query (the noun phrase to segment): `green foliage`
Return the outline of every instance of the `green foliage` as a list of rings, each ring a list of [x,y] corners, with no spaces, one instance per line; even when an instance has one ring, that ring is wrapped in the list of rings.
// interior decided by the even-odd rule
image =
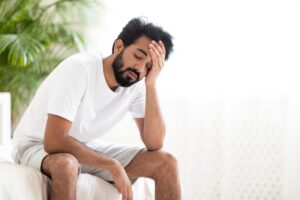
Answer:
[[[40,83],[53,69],[61,61],[68,56],[76,52],[84,50],[84,45],[82,37],[79,30],[82,30],[83,25],[87,22],[87,14],[93,11],[99,4],[99,0],[56,0],[46,4],[40,0],[0,0],[0,91],[5,92],[11,92],[12,98],[12,111],[13,119],[16,119],[24,106],[26,106]]]

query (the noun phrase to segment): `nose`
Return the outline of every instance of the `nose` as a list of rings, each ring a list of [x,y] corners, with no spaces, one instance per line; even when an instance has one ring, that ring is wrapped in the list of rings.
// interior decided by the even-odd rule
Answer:
[[[138,64],[134,66],[134,68],[137,72],[142,73],[143,73],[146,67],[146,64]]]

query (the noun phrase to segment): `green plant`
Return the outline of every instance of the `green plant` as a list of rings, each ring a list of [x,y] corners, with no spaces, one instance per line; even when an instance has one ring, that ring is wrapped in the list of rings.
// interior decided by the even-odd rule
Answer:
[[[30,100],[36,89],[45,76],[51,72],[56,65],[66,57],[73,53],[84,49],[84,45],[82,35],[79,30],[82,30],[83,25],[87,22],[87,15],[99,5],[97,0],[57,0],[53,1],[29,0],[0,0],[0,91],[7,91],[11,93],[12,97],[12,117],[14,123]]]

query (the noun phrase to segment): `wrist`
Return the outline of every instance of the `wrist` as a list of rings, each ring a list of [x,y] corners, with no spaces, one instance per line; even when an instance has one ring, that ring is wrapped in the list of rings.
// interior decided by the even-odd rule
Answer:
[[[106,162],[101,161],[101,166],[99,167],[105,170],[112,171],[114,171],[116,169],[119,164],[120,163],[116,160],[112,158],[109,158],[109,159],[105,161]]]
[[[119,171],[120,166],[121,166],[119,162],[120,161],[118,161],[114,159],[112,159],[112,160],[107,170],[108,170],[112,173],[117,172],[115,171]]]
[[[156,82],[155,81],[151,82],[147,82],[146,80],[145,85],[147,90],[147,87],[149,89],[157,87],[156,86]]]

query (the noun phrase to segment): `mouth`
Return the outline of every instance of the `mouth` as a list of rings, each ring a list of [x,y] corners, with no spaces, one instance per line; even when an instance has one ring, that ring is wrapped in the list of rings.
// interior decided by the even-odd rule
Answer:
[[[135,81],[137,78],[137,76],[134,72],[130,71],[128,73],[129,78],[133,81]]]

